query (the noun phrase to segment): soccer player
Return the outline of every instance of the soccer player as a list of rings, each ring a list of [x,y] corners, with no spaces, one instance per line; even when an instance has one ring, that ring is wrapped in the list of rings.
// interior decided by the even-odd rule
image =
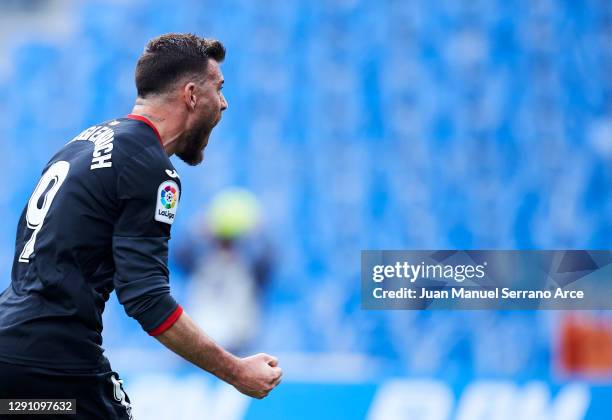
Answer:
[[[102,352],[102,312],[111,292],[115,290],[128,315],[136,319],[145,331],[177,354],[232,385],[246,395],[263,399],[280,381],[282,373],[276,358],[265,354],[237,358],[217,345],[200,330],[170,294],[167,262],[168,242],[181,197],[180,177],[169,159],[174,154],[190,165],[200,164],[213,127],[219,122],[227,103],[221,91],[224,82],[220,67],[226,51],[219,41],[188,34],[166,34],[150,41],[136,64],[135,79],[138,96],[131,114],[87,128],[59,150],[47,164],[23,212],[18,225],[11,284],[0,296],[0,398],[57,398],[76,399],[77,417],[89,419],[127,419],[132,417],[130,403],[122,388],[122,382]]]

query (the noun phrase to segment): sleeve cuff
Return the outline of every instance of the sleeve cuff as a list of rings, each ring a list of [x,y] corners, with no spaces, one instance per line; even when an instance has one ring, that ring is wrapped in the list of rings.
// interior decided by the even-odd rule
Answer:
[[[179,304],[176,309],[156,328],[147,333],[151,336],[156,336],[161,334],[170,328],[179,318],[183,312],[183,309]]]

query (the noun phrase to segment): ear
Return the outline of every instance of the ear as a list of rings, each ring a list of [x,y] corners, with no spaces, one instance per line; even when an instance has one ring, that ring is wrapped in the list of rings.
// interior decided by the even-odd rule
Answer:
[[[188,82],[184,87],[183,95],[185,104],[189,110],[194,111],[198,99],[196,95],[196,85],[192,82]]]

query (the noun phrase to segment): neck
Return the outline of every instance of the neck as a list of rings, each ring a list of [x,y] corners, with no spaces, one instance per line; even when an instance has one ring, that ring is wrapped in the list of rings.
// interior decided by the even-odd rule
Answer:
[[[176,151],[179,140],[182,134],[181,124],[182,116],[176,110],[180,108],[167,103],[163,103],[159,101],[153,101],[149,99],[137,98],[136,102],[131,112],[133,114],[142,116],[150,120],[155,126],[159,132],[164,149],[169,156],[173,155]]]

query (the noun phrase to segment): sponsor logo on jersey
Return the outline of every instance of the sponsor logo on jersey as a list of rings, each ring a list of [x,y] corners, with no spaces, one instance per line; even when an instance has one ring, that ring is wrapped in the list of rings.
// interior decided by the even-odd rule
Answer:
[[[155,213],[155,220],[168,224],[172,224],[175,218],[178,205],[178,202],[180,193],[178,185],[173,181],[164,181],[159,185],[158,192],[157,203]]]
[[[165,171],[167,175],[171,177],[172,178],[178,178],[179,176],[176,170],[172,170],[166,169]]]

